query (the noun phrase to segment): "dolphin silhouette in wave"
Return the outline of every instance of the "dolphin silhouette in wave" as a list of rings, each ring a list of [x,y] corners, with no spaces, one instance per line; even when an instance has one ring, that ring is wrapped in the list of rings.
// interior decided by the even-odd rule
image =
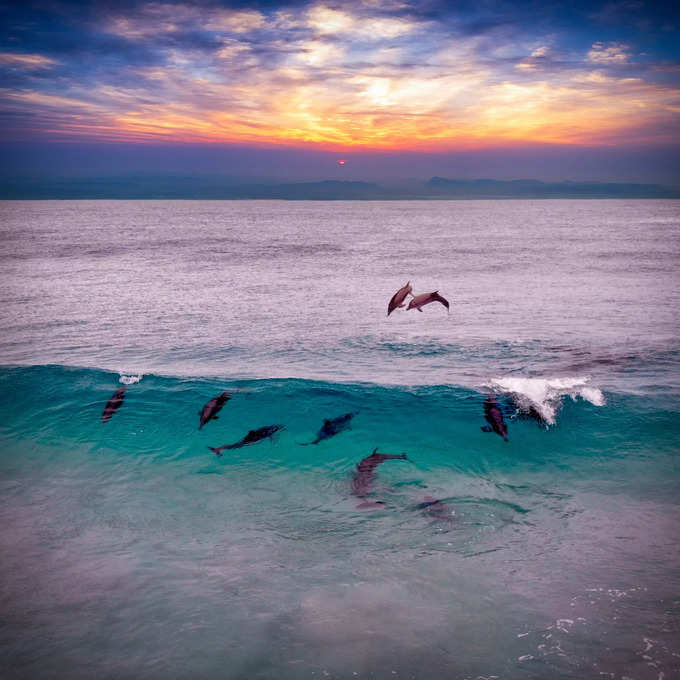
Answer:
[[[485,420],[490,424],[481,428],[484,432],[494,432],[503,438],[506,442],[508,441],[507,432],[507,427],[504,421],[502,412],[498,405],[495,396],[489,396],[484,403]]]
[[[314,441],[310,442],[301,443],[301,445],[314,445],[324,440],[337,434],[342,431],[351,427],[350,424],[351,419],[358,413],[356,412],[349,412],[333,419],[327,419],[325,420]]]
[[[124,386],[117,390],[107,403],[102,414],[101,419],[101,423],[107,422],[120,407],[123,403],[126,387]]]
[[[217,415],[224,405],[230,398],[230,394],[228,392],[224,392],[219,395],[208,402],[199,413],[200,421],[199,430],[208,422],[213,419],[218,419],[219,416]]]
[[[247,445],[253,444],[266,438],[270,438],[285,427],[283,425],[269,425],[254,430],[250,430],[241,440],[233,444],[229,444],[218,447],[207,447],[211,450],[218,456],[222,456],[222,451],[225,450],[240,448]]]

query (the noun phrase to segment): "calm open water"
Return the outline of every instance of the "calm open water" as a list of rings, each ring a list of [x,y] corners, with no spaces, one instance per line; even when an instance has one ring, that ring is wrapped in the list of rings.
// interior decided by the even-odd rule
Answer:
[[[680,338],[680,201],[538,201],[360,202],[49,201],[0,203],[0,669],[9,678],[490,678],[598,678],[668,680],[680,676]],[[438,289],[452,304],[386,315],[387,300],[409,279],[418,293]],[[352,470],[375,449],[409,456],[381,464],[371,484],[368,510],[352,490]],[[207,447],[237,442],[252,428],[285,424],[279,437],[215,456]],[[493,391],[505,415],[510,442],[483,430],[485,397]],[[310,447],[324,419],[355,411],[350,429]],[[225,389],[233,394],[216,419],[198,431],[200,408]],[[109,422],[100,422],[105,402],[125,383],[125,401]],[[543,416],[543,424],[518,416],[517,405]]]

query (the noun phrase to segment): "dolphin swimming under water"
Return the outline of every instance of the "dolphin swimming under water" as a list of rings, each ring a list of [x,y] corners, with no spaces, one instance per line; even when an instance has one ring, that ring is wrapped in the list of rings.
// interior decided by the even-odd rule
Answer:
[[[412,288],[409,281],[393,295],[388,304],[387,316],[389,316],[395,309],[404,307],[405,305],[404,301],[408,295],[412,295]]]
[[[271,438],[278,432],[285,428],[283,425],[269,425],[254,430],[250,430],[240,441],[233,444],[224,445],[219,447],[207,447],[211,450],[218,456],[222,456],[222,451],[225,450],[240,448],[247,445],[253,444],[266,438]]]
[[[509,402],[509,406],[515,408],[515,412],[510,417],[511,420],[531,420],[547,430],[549,426],[544,417],[540,412],[537,407],[532,404],[522,404],[513,398],[510,398]]]
[[[317,444],[322,441],[337,434],[342,431],[351,427],[350,424],[351,419],[358,413],[356,412],[349,412],[341,416],[331,419],[326,419],[323,424],[317,435],[317,437],[314,441],[310,442],[301,443],[301,445],[310,445]]]
[[[228,392],[224,392],[219,395],[208,402],[199,413],[200,421],[199,430],[208,422],[213,419],[219,419],[217,415],[224,405],[230,398],[230,394]]]
[[[498,405],[495,396],[489,396],[484,403],[484,408],[485,418],[489,425],[490,426],[483,426],[481,429],[486,432],[494,432],[503,438],[506,442],[508,441],[507,432],[507,427],[504,421],[502,412]]]
[[[454,513],[448,505],[444,501],[428,495],[423,498],[423,502],[416,505],[415,509],[420,510],[432,521],[447,523],[452,523]]]
[[[364,498],[370,492],[373,480],[375,479],[375,468],[384,461],[397,459],[408,460],[406,454],[379,454],[376,447],[371,455],[361,460],[357,465],[352,480],[352,490],[354,494],[360,498]],[[365,501],[357,507],[361,508],[376,507],[384,504],[378,501],[374,502]]]
[[[126,385],[117,390],[107,403],[103,411],[101,418],[101,423],[107,422],[120,407],[123,402],[126,389]]]
[[[433,302],[439,302],[449,310],[449,302],[436,291],[435,292],[419,294],[412,297],[407,308],[407,311],[411,309],[416,309],[422,313],[422,307]]]

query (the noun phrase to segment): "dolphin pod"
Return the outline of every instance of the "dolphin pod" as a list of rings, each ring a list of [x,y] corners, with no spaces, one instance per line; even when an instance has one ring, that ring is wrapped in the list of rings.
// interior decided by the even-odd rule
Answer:
[[[254,430],[250,430],[242,439],[235,443],[225,445],[218,447],[207,447],[211,450],[218,456],[222,456],[222,451],[225,450],[240,448],[247,445],[253,444],[266,438],[271,438],[278,432],[285,428],[283,425],[269,425]]]
[[[301,445],[314,445],[330,437],[334,436],[340,432],[351,427],[350,424],[351,419],[358,414],[355,412],[349,412],[335,418],[325,420],[314,441],[302,443]]]
[[[388,460],[408,460],[406,453],[392,454],[381,453],[375,448],[371,454],[360,461],[352,475],[351,486],[353,495],[362,500],[358,508],[380,507],[385,504],[380,501],[371,501],[366,499],[371,493],[376,474],[376,467]],[[388,304],[387,317],[396,309],[416,309],[422,313],[422,307],[437,301],[449,310],[450,302],[436,291],[414,295],[411,282],[407,281],[392,297]],[[230,450],[257,443],[267,438],[271,439],[285,427],[276,423],[251,430],[239,441],[217,447],[207,447],[221,458],[223,451]],[[480,429],[486,432],[494,432],[508,442],[507,429],[503,415],[494,395],[490,395],[484,402],[484,416],[488,424]],[[351,421],[357,412],[349,412],[334,418],[325,419],[315,439],[301,445],[315,445],[351,427]],[[431,520],[451,522],[452,511],[442,500],[426,495],[415,507]],[[199,412],[199,430],[210,421],[218,419],[218,414],[231,397],[230,393],[225,391],[208,401]],[[107,403],[101,417],[102,423],[107,422],[123,403],[126,387],[124,386],[117,390]],[[539,421],[539,415],[535,410],[527,413]],[[412,297],[406,307],[406,300],[408,295]]]

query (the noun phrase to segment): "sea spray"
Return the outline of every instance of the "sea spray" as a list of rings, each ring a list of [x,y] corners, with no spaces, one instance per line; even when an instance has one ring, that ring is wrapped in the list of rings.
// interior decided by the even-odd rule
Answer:
[[[564,396],[570,396],[575,402],[578,396],[596,406],[604,406],[605,398],[600,389],[588,385],[589,377],[539,378],[515,377],[502,377],[490,380],[485,386],[512,396],[520,409],[535,408],[545,422],[554,426],[557,412]]]
[[[119,382],[126,385],[130,385],[135,384],[141,381],[143,377],[143,374],[134,375],[130,375],[120,374]]]

